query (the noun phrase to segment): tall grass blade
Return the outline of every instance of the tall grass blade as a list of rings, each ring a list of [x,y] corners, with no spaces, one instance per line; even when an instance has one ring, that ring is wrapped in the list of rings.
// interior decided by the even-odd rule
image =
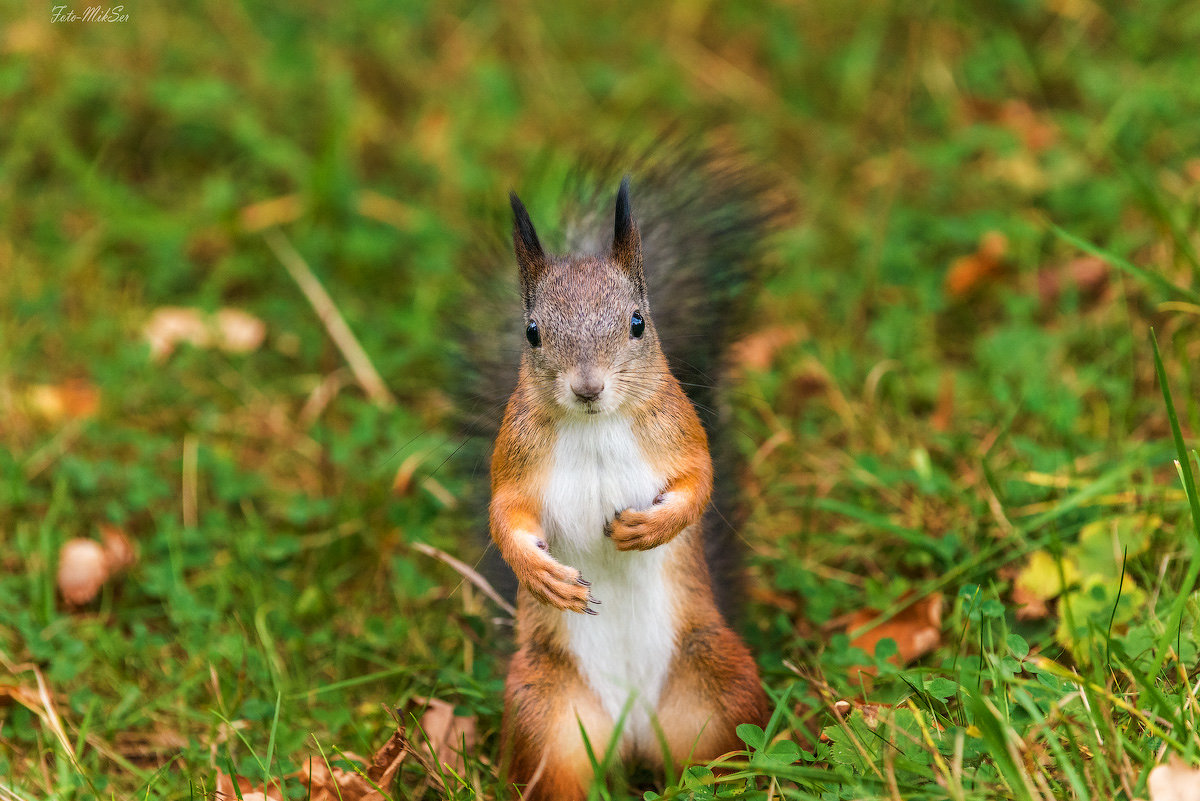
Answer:
[[[1189,503],[1193,528],[1200,544],[1200,500],[1197,496],[1195,480],[1175,409],[1155,333],[1151,329],[1151,339],[1157,376],[1166,407],[1176,451],[1178,458],[1176,462],[1181,476]],[[1193,550],[1185,578],[1171,605],[1167,625],[1156,646],[1156,655],[1150,675],[1157,675],[1165,663],[1171,643],[1179,629],[1188,597],[1200,574],[1200,547]]]
[[[1057,236],[1085,252],[1102,259],[1113,266],[1131,275],[1160,288],[1169,294],[1200,304],[1200,293],[1188,288],[1179,286],[1169,281],[1165,277],[1137,266],[1117,255],[1112,253],[1066,231],[1053,223],[1049,223],[1050,228]]]

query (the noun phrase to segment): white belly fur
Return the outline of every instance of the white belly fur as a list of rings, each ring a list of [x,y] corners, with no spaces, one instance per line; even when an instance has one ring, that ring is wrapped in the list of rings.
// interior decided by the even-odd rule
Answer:
[[[629,421],[616,416],[600,415],[561,424],[553,454],[553,466],[543,499],[542,523],[552,555],[560,561],[580,570],[600,603],[594,616],[563,612],[572,651],[583,674],[614,722],[628,709],[623,728],[622,745],[632,749],[656,748],[657,738],[650,720],[665,682],[676,643],[675,622],[663,572],[676,542],[647,551],[619,552],[602,531],[618,510],[648,508],[665,486],[665,478],[654,471],[633,436]],[[606,744],[592,743],[599,756]]]

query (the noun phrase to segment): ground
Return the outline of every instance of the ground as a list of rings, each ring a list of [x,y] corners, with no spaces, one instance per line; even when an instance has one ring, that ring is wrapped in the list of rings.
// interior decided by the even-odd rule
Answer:
[[[506,237],[508,189],[550,217],[576,152],[609,148],[681,125],[734,145],[771,171],[795,213],[769,247],[771,275],[739,350],[733,392],[750,587],[741,622],[777,711],[767,732],[745,729],[750,773],[722,774],[717,790],[799,798],[1148,798],[1150,769],[1174,755],[1195,760],[1198,512],[1185,487],[1195,470],[1200,188],[1200,11],[1185,1],[1105,6],[1081,1],[893,5],[856,0],[840,4],[426,3],[126,4],[118,22],[53,20],[49,8],[11,5],[0,13],[0,635],[0,798],[199,798],[232,771],[259,782],[344,750],[370,756],[402,722],[415,740],[427,698],[451,703],[477,743],[452,771],[412,757],[389,792],[393,798],[497,797],[499,702],[509,614],[440,555],[477,565],[483,548],[472,516],[485,475],[454,411],[468,266]],[[63,544],[83,537],[107,576],[73,605],[58,585]],[[705,798],[714,778],[700,769],[653,785]]]

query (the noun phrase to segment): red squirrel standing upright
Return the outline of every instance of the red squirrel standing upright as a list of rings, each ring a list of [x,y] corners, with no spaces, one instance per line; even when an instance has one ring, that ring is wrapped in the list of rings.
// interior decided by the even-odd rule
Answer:
[[[507,404],[491,462],[490,530],[493,540],[518,580],[517,651],[511,661],[505,689],[502,749],[508,777],[525,799],[584,800],[594,776],[588,743],[599,760],[615,735],[619,759],[658,767],[705,761],[742,747],[734,731],[738,723],[764,723],[768,706],[753,657],[719,612],[705,552],[702,518],[712,496],[714,472],[705,430],[664,355],[650,298],[663,305],[683,301],[648,288],[642,238],[633,216],[628,177],[617,194],[611,244],[596,253],[547,254],[521,201],[511,194],[525,336],[517,385]]]

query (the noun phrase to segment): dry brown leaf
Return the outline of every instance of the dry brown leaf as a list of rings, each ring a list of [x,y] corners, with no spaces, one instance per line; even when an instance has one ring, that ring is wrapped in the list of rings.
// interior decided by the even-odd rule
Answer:
[[[123,731],[116,734],[112,743],[115,751],[123,757],[131,761],[146,763],[160,763],[188,747],[188,738],[179,732],[169,729],[156,729],[147,732]]]
[[[412,207],[392,198],[371,190],[365,190],[359,194],[357,206],[359,213],[369,218],[395,227],[401,230],[407,230],[412,227],[415,216],[415,212]]]
[[[1028,590],[1024,585],[1014,584],[1011,595],[1013,603],[1017,605],[1015,616],[1018,621],[1037,620],[1044,619],[1050,613],[1047,600]]]
[[[463,754],[470,752],[475,746],[476,724],[475,717],[454,715],[454,705],[439,699],[414,697],[408,711],[415,713],[423,709],[419,723],[425,735],[421,742],[434,762],[439,763],[451,772],[461,775],[464,767]]]
[[[419,451],[408,456],[400,465],[394,478],[392,486],[392,494],[397,497],[405,497],[412,492],[414,484],[413,479],[417,469],[428,455],[428,451]]]
[[[90,418],[98,412],[100,403],[100,390],[85,379],[70,379],[58,385],[32,385],[26,391],[26,401],[30,409],[49,422],[56,422],[66,419],[76,420]]]
[[[943,433],[950,430],[955,418],[955,377],[953,372],[947,371],[941,375],[937,400],[931,419],[931,424],[934,430]]]
[[[982,236],[976,252],[956,259],[952,263],[947,273],[944,285],[947,292],[954,297],[962,297],[974,291],[995,278],[1000,274],[1008,247],[1007,238],[1001,232],[989,231]]]
[[[1044,308],[1050,309],[1057,304],[1065,287],[1071,285],[1075,287],[1081,300],[1088,303],[1094,303],[1101,299],[1108,287],[1110,270],[1106,262],[1101,258],[1090,255],[1084,255],[1058,266],[1053,266],[1040,270],[1037,277],[1039,298]]]
[[[741,371],[763,371],[769,369],[779,351],[801,339],[801,331],[793,326],[776,326],[753,333],[734,343],[730,348],[730,360],[735,369]]]
[[[240,226],[247,232],[254,233],[273,227],[295,221],[302,215],[304,209],[300,196],[294,193],[245,206],[239,213]]]
[[[1011,131],[1020,139],[1027,153],[1035,155],[1053,146],[1057,141],[1059,133],[1057,126],[1047,116],[1036,111],[1024,99],[1012,98],[999,103],[979,98],[967,99],[964,110],[968,121],[976,121],[993,124]]]
[[[1027,150],[1033,153],[1039,153],[1054,145],[1058,137],[1058,127],[1047,118],[1035,112],[1026,101],[1019,99],[1009,99],[1002,104],[998,117],[998,122],[1019,136]]]
[[[1151,770],[1148,778],[1147,787],[1151,801],[1200,801],[1200,769],[1191,767],[1176,754],[1172,754],[1168,763],[1158,765]]]
[[[274,780],[266,790],[261,786],[256,787],[251,781],[242,776],[230,777],[218,768],[214,801],[247,801],[283,801],[284,797],[283,787],[279,780]]]
[[[876,645],[883,639],[891,638],[897,644],[897,653],[888,660],[898,666],[906,665],[923,655],[937,648],[940,643],[943,597],[941,593],[934,593],[916,601],[888,620],[854,637],[849,644],[873,655]],[[850,615],[846,627],[849,632],[868,624],[880,614],[877,610],[863,609]],[[873,675],[873,667],[850,668],[851,675],[857,671],[867,675]]]
[[[393,781],[404,759],[412,751],[402,728],[397,728],[386,743],[376,752],[369,765],[360,772],[354,769],[330,768],[324,758],[312,757],[298,771],[272,781],[269,787],[257,786],[242,776],[232,778],[218,770],[215,801],[234,801],[237,797],[234,787],[234,781],[244,801],[282,801],[286,796],[284,787],[297,783],[307,789],[306,797],[313,801],[386,801],[387,796],[376,790],[376,786],[386,791]],[[341,758],[366,765],[366,758],[350,752],[343,752]]]
[[[0,684],[0,705],[9,702],[15,702],[20,705],[40,716],[45,713],[37,690],[12,684]]]

